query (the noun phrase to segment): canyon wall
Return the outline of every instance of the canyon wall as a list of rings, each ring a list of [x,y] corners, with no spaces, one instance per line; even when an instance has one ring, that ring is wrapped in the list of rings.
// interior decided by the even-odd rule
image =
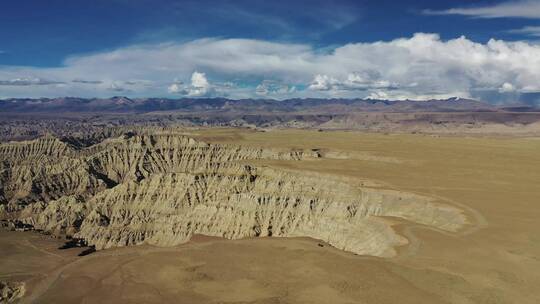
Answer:
[[[80,147],[53,137],[45,137],[31,141],[0,144],[0,219],[22,227],[82,240],[97,249],[144,244],[172,246],[187,242],[194,233],[233,239],[251,237],[310,237],[322,240],[340,249],[356,253],[387,257],[396,255],[396,246],[406,244],[407,240],[392,229],[393,217],[447,231],[457,231],[467,223],[465,215],[457,207],[437,203],[430,198],[414,194],[359,186],[351,180],[323,174],[286,170],[254,165],[253,160],[315,161],[320,155],[312,151],[296,151],[228,145],[208,144],[174,132],[129,133],[86,147]]]

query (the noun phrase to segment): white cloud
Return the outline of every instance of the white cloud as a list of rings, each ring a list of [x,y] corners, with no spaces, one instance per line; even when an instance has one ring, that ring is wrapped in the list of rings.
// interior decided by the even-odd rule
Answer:
[[[540,45],[524,42],[510,42],[492,39],[486,43],[476,43],[464,37],[444,41],[436,34],[419,33],[411,37],[379,42],[346,44],[323,52],[308,45],[272,42],[243,39],[205,39],[182,43],[157,44],[133,46],[102,53],[68,58],[63,67],[53,68],[21,67],[0,67],[0,82],[3,96],[24,97],[57,96],[110,96],[113,85],[117,88],[126,88],[130,96],[226,96],[232,98],[246,98],[264,95],[274,98],[303,97],[374,97],[384,93],[391,98],[405,97],[409,98],[458,94],[481,98],[485,92],[498,93],[505,83],[512,84],[518,93],[540,91]],[[26,79],[25,86],[15,84],[14,79]],[[72,81],[76,79],[91,79],[91,81]],[[176,80],[171,82],[177,76],[185,83]]]
[[[423,13],[437,15],[462,15],[483,18],[499,18],[506,17],[525,18],[536,19],[540,18],[540,1],[536,0],[523,0],[521,1],[508,1],[486,6],[474,6],[457,8],[453,8],[441,11],[425,10]]]
[[[281,97],[286,98],[290,94],[294,93],[296,91],[296,87],[281,83],[276,81],[270,80],[263,80],[255,89],[255,94],[260,96],[277,97]]]
[[[270,92],[267,86],[261,83],[256,87],[255,92],[258,95],[265,96],[269,94]]]
[[[331,76],[318,74],[313,79],[308,88],[312,90],[321,91],[352,91],[356,90],[361,91],[366,91],[372,89],[395,89],[399,86],[386,80],[374,79],[372,74],[371,76],[366,72],[362,73],[354,72],[348,74],[344,80],[339,80]]]
[[[534,37],[540,37],[540,26],[527,26],[520,29],[509,30],[508,32],[511,33],[518,34],[522,34]]]
[[[0,86],[35,86],[48,85],[63,84],[63,82],[48,80],[35,77],[23,77],[21,78],[16,78],[5,80],[0,80]]]
[[[506,82],[504,83],[503,83],[501,87],[500,87],[498,91],[501,93],[504,93],[515,92],[516,90],[515,86],[513,84]]]
[[[179,93],[183,91],[182,83],[172,83],[168,88],[168,92],[171,93],[175,94]]]
[[[191,85],[184,85],[183,82],[177,80],[172,84],[167,88],[169,93],[179,94],[184,95],[190,97],[199,97],[208,95],[213,89],[211,85],[207,79],[205,73],[194,71],[191,76]]]
[[[373,76],[366,73],[350,73],[347,77],[346,81],[344,83],[348,88],[361,89],[366,89],[372,87],[379,88],[386,87],[390,87],[390,82],[383,80],[373,80]]]
[[[89,84],[100,84],[104,82],[97,80],[89,80],[79,79],[75,79],[71,81],[74,83],[78,83]]]
[[[188,96],[202,96],[207,95],[211,88],[210,84],[207,79],[205,73],[201,73],[196,71],[192,74],[191,81],[191,85],[188,89]]]
[[[121,92],[125,91],[125,90],[120,83],[116,82],[114,82],[108,85],[108,89],[111,91],[117,92]]]
[[[455,97],[462,98],[472,98],[468,92],[455,92],[443,93],[421,94],[412,94],[406,91],[393,91],[377,90],[372,92],[366,97],[367,99],[384,100],[418,100],[422,101],[438,99],[447,99]]]
[[[393,84],[389,81],[380,79],[380,75],[377,71],[367,70],[366,71],[349,73],[344,80],[339,80],[333,77],[326,75],[317,74],[312,81],[308,88],[312,90],[321,91],[352,91],[356,90],[361,91],[365,91],[373,89],[385,89],[389,90],[396,89],[400,86],[397,84]]]
[[[326,75],[317,74],[314,78],[312,82],[310,84],[308,88],[311,90],[322,91],[336,90],[339,83],[340,82],[336,79],[330,76]]]

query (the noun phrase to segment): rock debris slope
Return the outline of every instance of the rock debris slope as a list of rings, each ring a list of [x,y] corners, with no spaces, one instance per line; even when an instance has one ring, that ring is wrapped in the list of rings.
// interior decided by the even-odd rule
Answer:
[[[343,179],[312,173],[281,170],[251,165],[250,160],[268,159],[298,161],[318,156],[313,152],[264,149],[226,145],[209,144],[175,133],[144,135],[130,133],[118,138],[111,138],[86,148],[74,146],[52,137],[0,145],[0,218],[16,227],[40,230],[52,234],[80,239],[98,249],[147,243],[160,246],[171,246],[187,242],[194,233],[234,239],[261,236],[284,237],[306,236],[323,240],[336,247],[350,252],[380,256],[393,256],[397,245],[405,244],[407,240],[395,233],[386,217],[395,217],[447,231],[456,231],[468,222],[460,209],[434,202],[429,198],[402,192],[357,187]]]

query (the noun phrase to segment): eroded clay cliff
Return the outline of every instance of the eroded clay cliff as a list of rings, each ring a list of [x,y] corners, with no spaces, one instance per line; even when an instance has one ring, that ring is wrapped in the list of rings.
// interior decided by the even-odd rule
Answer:
[[[275,150],[227,145],[208,144],[177,133],[136,134],[131,133],[120,137],[107,139],[100,143],[85,148],[77,147],[52,137],[0,145],[0,218],[28,227],[61,236],[67,236],[82,240],[98,249],[147,243],[160,246],[172,246],[186,242],[196,233],[233,239],[261,236],[284,237],[305,236],[323,240],[338,248],[360,254],[391,256],[395,254],[395,247],[407,241],[393,230],[387,217],[394,217],[448,231],[456,231],[467,222],[460,209],[436,203],[427,197],[401,192],[366,188],[340,178],[312,173],[291,171],[253,165],[253,160],[271,159],[297,161],[318,156],[315,152]]]

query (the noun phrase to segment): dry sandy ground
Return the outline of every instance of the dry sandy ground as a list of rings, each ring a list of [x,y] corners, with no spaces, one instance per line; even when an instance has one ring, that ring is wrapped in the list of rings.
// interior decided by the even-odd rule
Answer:
[[[540,139],[437,137],[414,135],[390,135],[343,132],[287,131],[258,132],[227,129],[195,131],[201,139],[214,142],[305,149],[323,149],[326,158],[299,162],[268,162],[260,164],[298,170],[309,170],[354,177],[381,188],[398,189],[428,195],[465,208],[473,224],[457,234],[449,234],[404,222],[395,227],[412,242],[401,249],[397,258],[385,259],[359,256],[337,250],[315,240],[270,238],[232,241],[210,238],[199,238],[193,242],[173,248],[160,248],[144,246],[106,250],[83,257],[76,256],[80,249],[56,250],[60,242],[31,233],[0,232],[0,280],[10,279],[28,281],[26,302],[45,303],[540,303]]]

